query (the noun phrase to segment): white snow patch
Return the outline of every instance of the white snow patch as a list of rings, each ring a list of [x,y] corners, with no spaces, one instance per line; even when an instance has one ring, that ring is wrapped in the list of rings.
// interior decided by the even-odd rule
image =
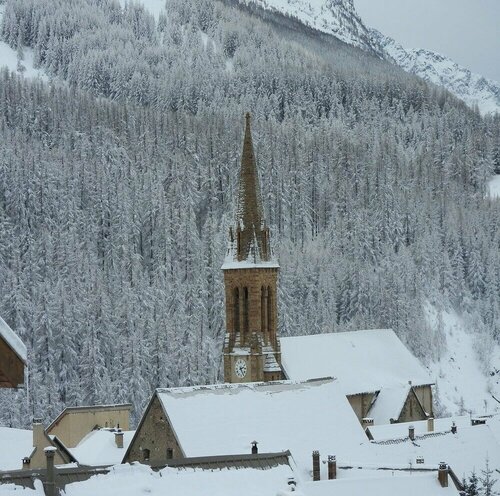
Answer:
[[[0,316],[0,336],[14,351],[25,364],[27,361],[27,351],[26,347],[19,337],[12,330],[4,320]]]
[[[187,388],[158,389],[157,394],[170,419],[180,445],[187,456],[201,456],[249,453],[251,441],[257,440],[260,452],[277,452],[290,450],[295,461],[305,475],[310,471],[312,450],[318,449],[326,455],[334,446],[337,454],[349,452],[367,440],[362,428],[338,383],[330,379],[305,382],[282,381],[270,383],[228,384]]]
[[[453,483],[446,488],[442,488],[438,481],[436,472],[425,473],[413,472],[401,472],[386,470],[372,471],[375,475],[367,474],[367,470],[353,470],[341,472],[342,478],[335,480],[329,480],[306,483],[302,489],[305,495],[310,496],[360,496],[364,495],[383,496],[450,496],[459,494]]]
[[[25,457],[30,456],[33,449],[33,434],[31,430],[17,429],[5,427],[0,427],[0,471],[14,470],[18,470],[22,468],[22,459]]]
[[[424,467],[428,466],[436,468],[440,462],[447,462],[460,479],[468,475],[474,470],[478,472],[483,469],[487,456],[490,461],[490,466],[495,467],[500,466],[500,446],[491,429],[487,424],[458,428],[456,435],[450,432],[442,433],[431,433],[415,437],[415,442],[411,441],[407,435],[403,438],[391,437],[385,441],[371,442],[370,462],[374,459],[387,466],[393,466],[397,464],[416,466],[417,457],[423,458]]]
[[[17,72],[18,66],[18,61],[17,52],[6,43],[0,40],[0,68],[7,67],[10,71]],[[24,47],[23,49],[24,59],[21,64],[25,69],[22,73],[25,77],[32,78],[38,78],[48,80],[47,76],[43,70],[35,68],[33,64],[33,52],[30,48]],[[5,5],[0,5],[0,25],[2,20],[5,9]]]
[[[489,194],[491,198],[500,198],[500,174],[494,175],[488,184],[489,190]]]
[[[441,316],[443,329],[446,337],[446,348],[438,361],[430,365],[430,373],[436,378],[437,398],[440,404],[452,415],[462,414],[471,411],[476,414],[490,414],[500,411],[500,405],[492,396],[500,399],[500,345],[493,342],[487,343],[489,364],[485,363],[484,357],[479,357],[477,351],[477,344],[484,336],[475,336],[469,332],[466,322],[466,316],[460,316],[454,311],[442,311]],[[426,309],[426,316],[431,327],[438,328],[439,312],[433,305],[428,305]],[[484,374],[484,366],[492,371],[489,377]]]
[[[65,489],[65,496],[83,496],[96,495],[117,496],[133,496],[141,494],[147,494],[151,496],[180,495],[185,496],[203,496],[207,495],[228,496],[276,496],[278,491],[287,489],[288,478],[294,475],[289,466],[279,466],[266,470],[253,469],[247,468],[214,470],[165,468],[159,472],[154,472],[147,466],[135,464],[133,465],[114,466],[109,474],[95,476],[86,481],[69,484]]]
[[[37,479],[34,482],[34,489],[26,488],[12,484],[0,484],[0,496],[45,496],[42,482]]]
[[[145,9],[151,13],[155,18],[157,20],[158,20],[160,13],[166,11],[166,0],[134,0],[143,5]],[[121,6],[124,7],[130,0],[119,0]]]
[[[102,429],[91,432],[81,440],[79,444],[75,447],[70,449],[72,454],[79,464],[94,466],[120,464],[125,453],[133,437],[135,431],[123,431],[123,448],[117,448],[115,441],[115,432],[107,429]]]
[[[315,378],[332,376],[338,379],[341,387],[345,394],[355,394],[378,391],[384,388],[399,388],[408,386],[408,380],[415,386],[432,384],[433,380],[422,365],[403,344],[391,329],[376,329],[337,333],[332,333],[280,338],[283,367],[288,378],[294,380],[306,380]]]
[[[363,23],[356,11],[352,0],[246,0],[257,4],[264,8],[293,16],[307,26],[311,27],[325,33],[333,35],[342,41],[349,44],[369,51],[373,50],[370,41],[369,31]]]

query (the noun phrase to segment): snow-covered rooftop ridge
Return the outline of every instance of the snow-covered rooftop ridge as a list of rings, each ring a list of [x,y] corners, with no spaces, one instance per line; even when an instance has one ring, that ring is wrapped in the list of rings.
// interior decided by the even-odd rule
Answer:
[[[178,496],[195,496],[206,495],[229,496],[275,496],[279,494],[287,495],[288,479],[293,476],[293,472],[289,465],[280,465],[264,470],[252,468],[225,469],[219,470],[207,470],[196,468],[172,468],[168,467],[159,471],[152,470],[149,466],[138,464],[114,466],[108,474],[95,476],[83,482],[75,482],[65,486],[65,496],[81,496],[110,494],[124,496],[133,496],[141,494],[149,494],[153,496],[173,495]]]
[[[109,429],[101,429],[92,431],[81,440],[76,447],[68,449],[79,464],[94,466],[111,465],[121,463],[124,455],[133,437],[135,431],[122,431],[123,435],[123,448],[118,448],[115,441],[115,437],[116,431]]]
[[[420,363],[403,344],[391,329],[377,329],[293,337],[280,337],[282,360],[282,366],[288,378],[292,380],[305,380],[320,377],[336,377],[346,395],[380,391],[384,388],[395,388],[408,385],[409,380],[415,386],[432,384],[434,382]]]
[[[285,391],[305,387],[313,387],[333,382],[335,379],[332,377],[322,377],[309,380],[284,380],[265,382],[233,383],[223,383],[204,385],[189,386],[169,388],[159,388],[155,391],[160,394],[177,395],[190,395],[194,393],[209,394],[224,391],[237,392],[245,390],[252,390],[257,392],[262,391]]]
[[[25,364],[27,361],[27,351],[26,347],[19,337],[14,332],[0,316],[0,336],[18,356]]]
[[[311,451],[318,449],[327,454],[333,448],[340,454],[367,441],[364,431],[336,380],[329,378],[303,382],[281,381],[266,383],[233,384],[157,390],[158,397],[166,412],[185,457],[250,453],[252,440],[259,442],[259,452],[268,453],[290,450],[298,466],[305,470],[310,470]]]
[[[337,480],[327,480],[307,483],[300,488],[306,496],[351,496],[372,495],[395,496],[444,496],[459,495],[458,491],[450,479],[448,487],[442,488],[438,480],[437,471],[425,472],[396,472],[388,470],[380,470],[375,474],[367,475],[358,470],[351,470],[352,474],[342,471]]]
[[[383,388],[378,395],[376,400],[368,414],[373,420],[375,425],[386,423],[390,419],[398,420],[408,395],[410,388],[409,383],[402,386],[391,388]]]
[[[478,472],[483,469],[487,456],[490,461],[490,466],[500,466],[500,446],[492,431],[488,425],[473,426],[458,428],[456,433],[446,432],[437,432],[414,436],[416,440],[412,441],[408,437],[370,443],[372,450],[366,452],[367,460],[371,462],[375,459],[387,464],[399,463],[415,466],[417,458],[426,465],[436,465],[442,462],[446,462],[460,479],[469,475],[474,470]],[[364,454],[361,452],[357,460],[361,465]]]
[[[409,427],[413,426],[415,435],[418,436],[433,433],[437,433],[450,432],[453,424],[459,429],[471,426],[472,418],[468,415],[450,417],[433,419],[433,428],[431,432],[429,429],[429,421],[427,420],[370,426],[369,430],[372,436],[375,441],[383,441],[408,437]]]

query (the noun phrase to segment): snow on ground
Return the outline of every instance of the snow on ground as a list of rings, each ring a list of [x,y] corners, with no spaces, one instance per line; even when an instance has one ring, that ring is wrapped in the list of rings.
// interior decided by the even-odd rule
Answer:
[[[488,184],[489,188],[489,194],[491,198],[500,198],[500,174],[494,175]]]
[[[5,427],[0,427],[0,471],[11,470],[17,470],[22,468],[22,459],[30,455],[33,450],[33,435],[32,430],[16,429]]]
[[[430,365],[429,369],[436,381],[437,389],[437,399],[441,407],[444,407],[449,414],[456,415],[470,412],[481,415],[494,413],[500,411],[500,405],[492,396],[500,399],[500,346],[492,341],[488,343],[483,343],[484,348],[483,352],[489,352],[489,366],[487,365],[490,376],[486,376],[482,369],[485,365],[484,358],[480,358],[476,349],[476,341],[484,341],[486,335],[479,340],[467,330],[466,316],[461,316],[453,311],[442,311],[441,316],[443,329],[446,337],[446,345],[440,360]],[[439,327],[439,312],[434,306],[428,305],[426,312],[429,323],[433,328]]]
[[[285,14],[289,14],[298,19],[304,24],[325,33],[331,34],[348,44],[367,50],[371,50],[368,30],[362,22],[354,7],[352,0],[345,0],[333,2],[328,0],[250,0],[264,8],[274,10]]]
[[[67,485],[65,491],[65,496],[84,496],[95,495],[118,496],[135,496],[141,494],[147,494],[151,496],[177,495],[188,496],[204,496],[209,495],[226,496],[275,496],[280,491],[287,489],[288,478],[294,475],[289,466],[278,466],[268,470],[250,469],[225,469],[219,470],[179,469],[167,468],[157,472],[152,471],[149,467],[138,464],[128,465],[114,466],[109,474],[95,476],[88,480]]]
[[[45,493],[43,489],[43,485],[40,480],[35,480],[34,483],[35,489],[24,488],[13,484],[0,484],[0,496],[45,496]]]
[[[0,40],[0,68],[6,67],[11,71],[16,72],[18,65],[17,52],[6,43]],[[33,65],[33,51],[26,47],[23,49],[24,57],[22,64],[25,69],[23,73],[25,77],[47,79],[46,75],[41,69],[36,69]],[[1,24],[5,6],[0,4],[0,24]]]
[[[144,6],[146,10],[150,12],[157,20],[161,12],[165,10],[166,0],[135,0]],[[119,0],[122,7],[126,5],[130,0]]]

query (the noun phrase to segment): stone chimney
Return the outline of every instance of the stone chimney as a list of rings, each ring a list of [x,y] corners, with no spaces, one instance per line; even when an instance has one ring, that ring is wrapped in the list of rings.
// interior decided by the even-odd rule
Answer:
[[[258,443],[257,441],[253,441],[251,444],[251,453],[254,455],[258,454]]]
[[[415,429],[413,425],[410,425],[408,431],[408,435],[411,441],[414,441],[415,437]]]
[[[427,431],[429,432],[433,432],[434,430],[434,419],[433,417],[429,417],[427,420]]]
[[[329,454],[328,459],[328,480],[332,480],[337,478],[337,466],[336,457]]]
[[[313,451],[312,455],[313,461],[313,481],[319,481],[320,479],[320,458],[319,451]]]
[[[117,448],[123,448],[123,441],[124,435],[123,431],[119,428],[115,431],[114,437],[115,435],[115,443]]]
[[[56,496],[55,473],[54,462],[55,454],[57,450],[55,447],[50,446],[43,449],[46,457],[47,469],[45,487],[45,492],[46,496]]]
[[[45,436],[45,432],[42,419],[34,418],[32,426],[33,434],[33,447],[42,449],[41,448],[47,444]]]
[[[444,462],[440,462],[438,470],[438,480],[442,488],[443,487],[448,487],[448,467],[446,463]]]

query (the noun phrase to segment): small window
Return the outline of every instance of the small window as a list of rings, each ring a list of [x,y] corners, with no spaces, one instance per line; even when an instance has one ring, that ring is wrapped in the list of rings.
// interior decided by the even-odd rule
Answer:
[[[150,459],[150,450],[145,448],[141,451],[143,451],[143,461],[149,461]]]
[[[173,449],[171,448],[167,448],[166,455],[168,460],[173,459]]]

